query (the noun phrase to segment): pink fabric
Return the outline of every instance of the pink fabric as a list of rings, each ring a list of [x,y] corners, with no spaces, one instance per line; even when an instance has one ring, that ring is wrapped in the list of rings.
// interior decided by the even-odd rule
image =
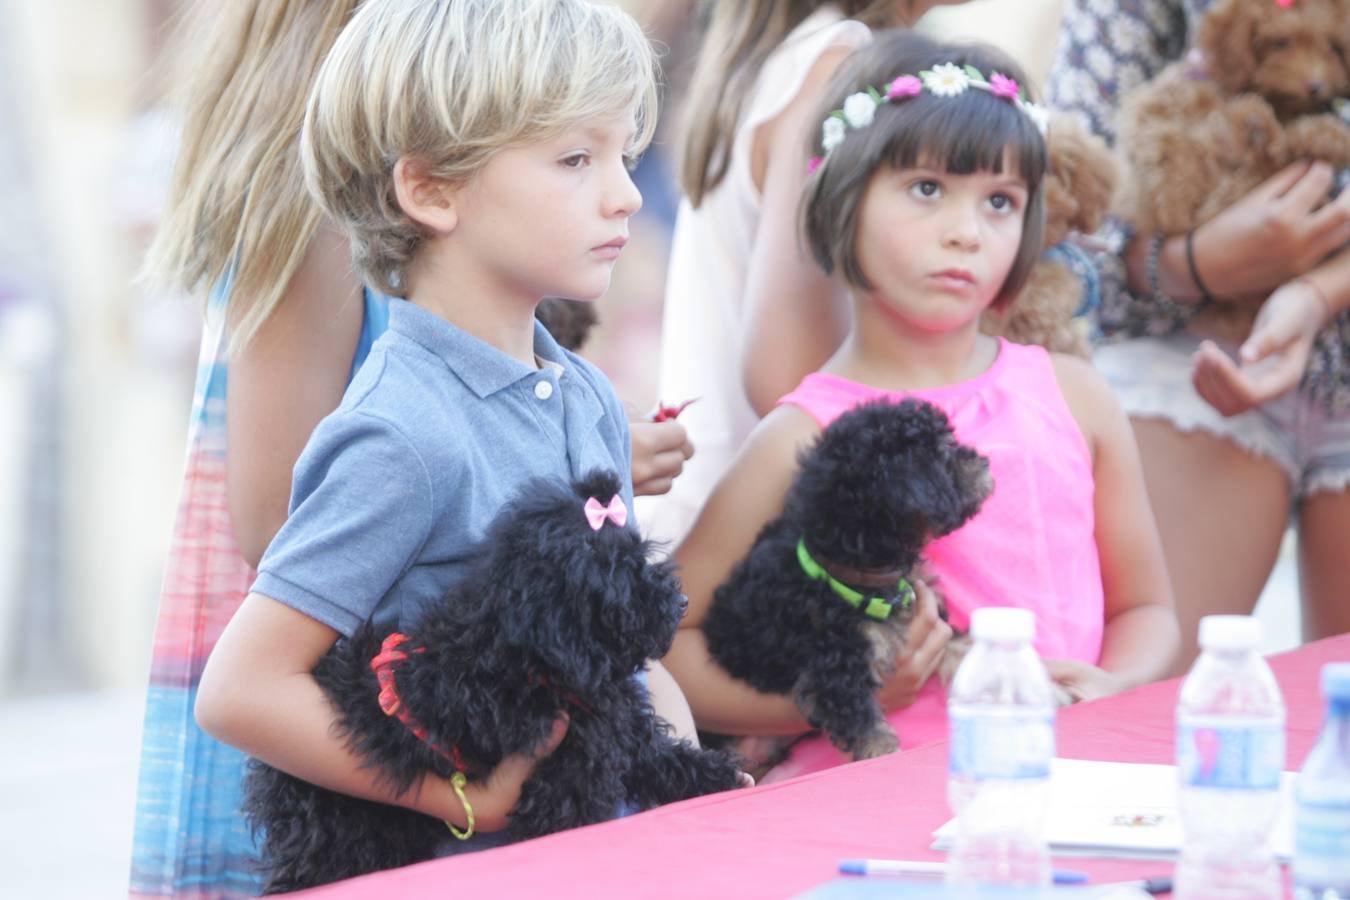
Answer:
[[[640,897],[655,900],[724,897],[751,899],[792,897],[836,877],[839,859],[862,857],[938,860],[942,855],[930,849],[932,831],[951,817],[946,798],[947,745],[940,743],[771,785],[711,796],[514,846],[448,858],[356,879],[303,894],[316,900],[380,897],[536,897],[601,899]],[[1173,763],[1176,679],[1062,710],[1057,725],[1058,754],[1063,757],[1150,763]],[[1315,739],[1323,713],[1316,680],[1322,663],[1350,660],[1350,634],[1314,643],[1270,659],[1288,709],[1286,768],[1298,769]],[[1086,871],[1098,883],[1171,873],[1173,863],[1133,859],[1065,858],[1056,864]]]
[[[1043,348],[999,340],[999,353],[989,369],[971,380],[938,388],[906,392],[884,391],[831,374],[813,373],[778,403],[799,406],[823,428],[849,409],[869,400],[915,397],[932,403],[948,415],[957,438],[988,457],[995,488],[979,513],[961,529],[931,544],[927,556],[946,600],[953,627],[967,630],[971,611],[981,606],[1014,606],[1033,610],[1037,614],[1035,648],[1044,659],[1075,659],[1096,664],[1100,655],[1104,617],[1104,598],[1094,532],[1094,486],[1091,453],[1060,391],[1050,357]],[[945,695],[932,681],[911,706],[888,716],[905,748],[947,738]],[[766,778],[766,782],[823,769],[847,761],[824,738],[814,738],[798,743],[791,757]]]

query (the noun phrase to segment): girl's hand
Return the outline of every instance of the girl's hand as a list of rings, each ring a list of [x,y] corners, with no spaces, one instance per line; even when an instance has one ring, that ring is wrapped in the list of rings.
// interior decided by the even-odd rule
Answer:
[[[1192,380],[1197,392],[1224,416],[1236,415],[1287,392],[1298,384],[1306,368],[1316,334],[1328,321],[1330,310],[1319,289],[1305,279],[1299,278],[1281,286],[1262,306],[1255,320],[1252,332],[1239,351],[1240,366],[1210,341],[1203,342],[1194,357]]]
[[[1129,686],[1119,676],[1093,665],[1077,660],[1047,660],[1045,665],[1053,681],[1065,689],[1075,703],[1095,699],[1120,692]]]
[[[952,634],[951,626],[939,616],[937,596],[926,584],[916,579],[912,582],[916,593],[914,616],[906,632],[902,647],[896,659],[896,670],[878,692],[878,698],[884,710],[891,711],[908,707],[937,668]]]
[[[1196,230],[1194,240],[1198,267],[1209,290],[1219,298],[1266,293],[1304,273],[1350,240],[1350,191],[1342,191],[1334,201],[1326,202],[1333,178],[1332,168],[1324,162],[1297,163],[1285,168],[1223,212]]]
[[[477,828],[485,832],[503,830],[509,823],[509,814],[518,804],[523,784],[531,777],[538,762],[554,752],[566,735],[570,722],[567,713],[561,711],[555,719],[549,736],[532,754],[520,753],[505,757],[482,782],[470,782],[464,790],[474,811]],[[447,815],[443,817],[462,829],[467,827],[467,819],[462,804],[446,782],[445,790]]]
[[[669,491],[675,478],[681,473],[685,461],[693,455],[694,449],[683,426],[673,420],[658,422],[641,420],[629,422],[632,441],[632,477],[635,495],[660,495]]]

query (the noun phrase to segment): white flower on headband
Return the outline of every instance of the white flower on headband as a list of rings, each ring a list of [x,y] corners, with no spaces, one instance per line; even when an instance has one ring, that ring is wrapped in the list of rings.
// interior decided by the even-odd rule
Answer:
[[[1020,107],[1028,116],[1041,135],[1045,136],[1048,131],[1050,117],[1048,110],[1044,107],[1029,101],[1020,101]]]
[[[845,139],[846,129],[844,120],[832,116],[823,121],[821,145],[826,154],[830,152]]]
[[[848,125],[854,129],[866,127],[873,122],[877,106],[876,100],[866,92],[858,92],[847,97],[843,105],[843,112],[844,118]]]
[[[971,79],[962,69],[953,63],[936,64],[931,70],[920,71],[920,76],[926,89],[936,96],[943,97],[953,97],[964,93],[971,84]]]

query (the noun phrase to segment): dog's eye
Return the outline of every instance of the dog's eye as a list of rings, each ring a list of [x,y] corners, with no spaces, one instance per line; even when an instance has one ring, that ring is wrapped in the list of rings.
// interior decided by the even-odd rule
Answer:
[[[1270,38],[1263,42],[1267,51],[1275,51],[1288,49],[1290,45],[1290,39],[1284,37]]]

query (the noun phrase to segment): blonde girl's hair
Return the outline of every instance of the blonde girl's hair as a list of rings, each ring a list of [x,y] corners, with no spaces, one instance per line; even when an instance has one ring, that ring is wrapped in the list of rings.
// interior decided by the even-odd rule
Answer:
[[[707,194],[721,182],[727,172],[736,131],[746,103],[767,58],[793,30],[820,7],[833,4],[846,16],[875,27],[883,27],[895,19],[895,0],[753,0],[712,0],[701,53],[690,84],[684,124],[685,134],[681,164],[681,187],[695,208]]]
[[[171,182],[168,203],[145,263],[146,274],[158,281],[192,291],[229,281],[230,297],[226,328],[232,351],[245,346],[279,303],[317,228],[322,214],[304,187],[299,155],[299,135],[309,86],[324,57],[360,0],[232,0],[197,3],[184,21],[190,28],[179,37],[180,67],[189,70],[179,102],[185,112],[182,139]]]
[[[452,184],[465,183],[499,150],[509,145],[547,140],[581,123],[632,113],[637,127],[632,152],[647,146],[655,123],[655,54],[638,24],[618,8],[585,0],[366,0],[336,43],[319,74],[308,105],[301,143],[306,180],[325,211],[348,231],[355,268],[373,287],[396,296],[403,295],[405,270],[425,235],[402,211],[395,196],[393,169],[399,158],[414,157],[426,165],[429,176]]]

